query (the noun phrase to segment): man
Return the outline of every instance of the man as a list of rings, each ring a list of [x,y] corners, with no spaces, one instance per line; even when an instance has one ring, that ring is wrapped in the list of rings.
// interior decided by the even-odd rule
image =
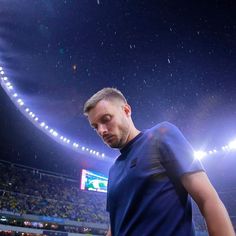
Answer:
[[[167,122],[163,122],[144,132],[141,132],[135,127],[131,117],[131,109],[122,93],[118,90],[113,88],[104,88],[92,96],[84,105],[84,113],[87,117],[91,125],[108,146],[119,149],[121,154],[116,160],[110,169],[109,174],[107,201],[107,207],[110,217],[110,226],[107,236],[190,236],[194,235],[194,231],[192,221],[192,210],[189,195],[195,200],[201,212],[205,218],[210,236],[231,236],[235,235],[229,216],[224,206],[210,182],[200,162],[194,158],[192,147],[177,128],[173,125]]]

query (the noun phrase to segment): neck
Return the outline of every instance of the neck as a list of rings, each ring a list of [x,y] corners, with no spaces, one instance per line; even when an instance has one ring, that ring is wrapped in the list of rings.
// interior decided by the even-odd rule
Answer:
[[[140,131],[134,127],[130,130],[130,132],[128,136],[126,143],[124,146],[138,135],[141,131]]]
[[[137,136],[141,131],[137,130],[139,129],[134,128],[134,129],[131,136],[130,140],[131,140]]]

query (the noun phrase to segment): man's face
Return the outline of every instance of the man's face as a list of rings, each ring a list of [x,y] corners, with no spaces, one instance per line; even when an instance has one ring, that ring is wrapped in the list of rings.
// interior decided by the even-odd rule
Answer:
[[[113,148],[118,148],[120,149],[129,141],[128,138],[130,131],[130,125],[129,121],[130,115],[130,109],[129,105],[125,104],[120,101],[111,101],[101,100],[96,106],[89,111],[88,115],[88,119],[91,125],[96,131],[99,136],[103,139],[104,143]]]

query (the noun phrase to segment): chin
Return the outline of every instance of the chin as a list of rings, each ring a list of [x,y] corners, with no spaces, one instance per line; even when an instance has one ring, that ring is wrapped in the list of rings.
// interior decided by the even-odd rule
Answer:
[[[121,149],[125,146],[122,146],[120,143],[116,144],[118,143],[114,143],[112,144],[108,144],[109,147],[117,149]]]
[[[121,148],[119,147],[120,145],[116,143],[115,143],[107,143],[105,144],[111,148]]]
[[[117,145],[113,144],[106,144],[111,148],[118,148]]]

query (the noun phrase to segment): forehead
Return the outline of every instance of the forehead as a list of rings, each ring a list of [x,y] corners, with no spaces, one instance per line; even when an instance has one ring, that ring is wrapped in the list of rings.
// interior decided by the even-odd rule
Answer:
[[[117,112],[117,108],[122,104],[120,102],[112,101],[102,100],[98,102],[95,107],[91,109],[88,113],[88,118],[90,122],[91,123],[95,122],[101,118],[103,116],[107,114],[115,114],[113,113]]]

